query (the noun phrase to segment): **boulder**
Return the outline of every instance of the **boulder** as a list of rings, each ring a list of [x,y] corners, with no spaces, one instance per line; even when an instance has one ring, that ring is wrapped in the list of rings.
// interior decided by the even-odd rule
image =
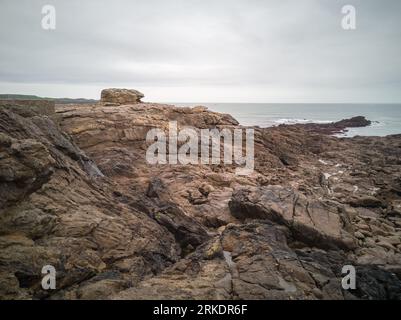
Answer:
[[[131,104],[135,104],[141,102],[140,99],[144,97],[144,94],[136,90],[130,89],[125,89],[109,88],[111,89],[106,89],[102,90],[101,95],[101,103],[105,104],[116,105]]]

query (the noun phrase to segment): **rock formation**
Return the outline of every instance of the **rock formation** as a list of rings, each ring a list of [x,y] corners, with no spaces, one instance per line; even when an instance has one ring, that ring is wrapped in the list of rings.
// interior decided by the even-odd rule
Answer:
[[[348,128],[363,127],[370,126],[372,122],[364,117],[362,116],[358,116],[348,119],[344,119],[337,122],[334,122],[322,124],[313,123],[299,124],[292,125],[295,126],[301,126],[304,130],[311,131],[316,133],[329,134],[338,134],[346,132]],[[280,126],[285,126],[284,124]]]
[[[179,127],[192,126],[199,128],[238,128],[238,122],[229,115],[212,112],[203,107],[179,108],[168,105],[133,102],[127,102],[126,94],[114,92],[114,107],[101,104],[85,105],[57,105],[54,114],[41,114],[34,106],[25,110],[8,105],[0,107],[0,299],[7,299],[248,299],[401,299],[401,136],[338,138],[323,133],[316,127],[297,125],[262,129],[255,128],[255,171],[251,176],[236,176],[234,166],[210,165],[149,165],[145,160],[146,134],[150,128],[167,128],[169,121],[177,121]],[[57,290],[44,291],[41,287],[41,268],[49,263],[57,269]],[[341,268],[346,264],[355,265],[357,272],[357,289],[348,291],[341,288]]]
[[[136,104],[140,102],[140,101],[144,96],[145,95],[136,90],[130,89],[125,89],[109,88],[111,89],[106,89],[102,90],[101,95],[101,103],[108,105]]]

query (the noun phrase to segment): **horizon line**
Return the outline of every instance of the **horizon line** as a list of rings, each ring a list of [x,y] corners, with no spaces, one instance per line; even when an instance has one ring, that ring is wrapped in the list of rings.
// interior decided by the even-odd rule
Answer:
[[[189,104],[199,104],[197,105],[204,104],[307,104],[311,105],[318,104],[326,104],[330,105],[341,104],[368,105],[366,104],[381,104],[394,105],[401,104],[401,101],[397,102],[380,102],[376,101],[372,102],[271,102],[273,101],[267,102],[268,101],[261,102],[237,101],[233,102],[229,101],[220,102],[212,101],[159,101],[141,101],[144,103],[176,104],[178,103]],[[100,101],[100,99],[98,98],[76,97],[78,98],[66,97],[67,96],[61,97],[45,97],[35,94],[8,93],[0,93],[0,95],[11,95],[30,96],[34,96],[43,99],[60,99],[83,100],[91,100]]]

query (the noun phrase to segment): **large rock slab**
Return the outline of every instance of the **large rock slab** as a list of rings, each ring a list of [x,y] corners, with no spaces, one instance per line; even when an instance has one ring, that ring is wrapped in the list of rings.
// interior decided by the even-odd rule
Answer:
[[[234,190],[232,198],[229,204],[231,212],[235,217],[243,220],[248,218],[255,219],[266,219],[287,226],[290,230],[294,239],[298,240],[317,247],[326,248],[333,248],[352,249],[356,247],[355,241],[353,237],[343,226],[349,219],[343,211],[337,206],[329,202],[324,202],[318,199],[309,198],[304,195],[289,188],[275,185],[276,186],[255,187],[239,188]]]

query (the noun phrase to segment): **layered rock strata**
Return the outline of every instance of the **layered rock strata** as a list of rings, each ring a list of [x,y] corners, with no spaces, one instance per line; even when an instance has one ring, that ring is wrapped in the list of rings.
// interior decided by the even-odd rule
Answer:
[[[401,299],[401,136],[337,138],[301,125],[261,129],[255,127],[255,173],[243,177],[235,174],[235,166],[213,165],[149,165],[146,161],[146,134],[152,127],[167,130],[169,121],[176,121],[179,128],[185,127],[229,129],[239,128],[238,122],[229,115],[212,112],[203,107],[186,108],[121,100],[118,107],[102,104],[86,105],[57,105],[54,116],[43,114],[34,108],[24,109],[6,106],[0,108],[0,299],[332,299]],[[57,269],[57,290],[44,291],[41,287],[41,268],[49,263]],[[341,268],[347,264],[355,265],[357,272],[357,290],[344,290],[341,286]]]

